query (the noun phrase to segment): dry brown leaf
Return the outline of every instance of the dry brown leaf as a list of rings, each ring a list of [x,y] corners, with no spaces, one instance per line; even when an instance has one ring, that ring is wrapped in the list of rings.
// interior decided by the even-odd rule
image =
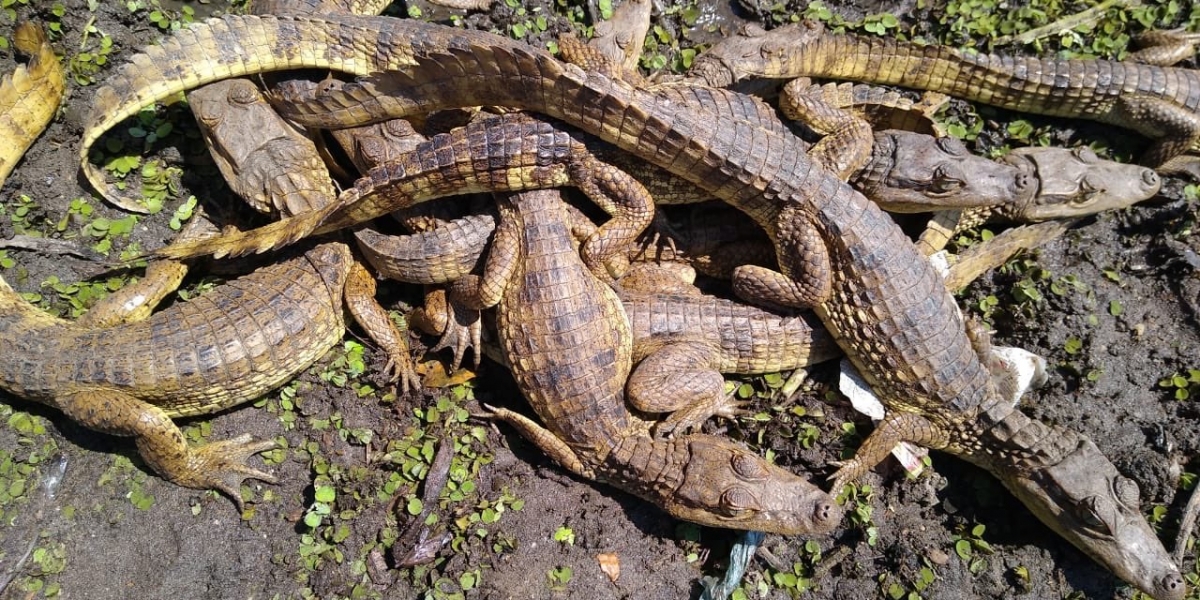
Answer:
[[[608,576],[611,581],[615,584],[619,578],[620,574],[620,565],[618,556],[614,553],[602,553],[595,556],[598,562],[602,571]]]

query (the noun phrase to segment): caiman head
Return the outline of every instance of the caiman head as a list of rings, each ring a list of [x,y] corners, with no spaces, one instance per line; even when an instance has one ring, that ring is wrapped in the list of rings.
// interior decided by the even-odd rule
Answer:
[[[997,207],[996,215],[1017,222],[1032,222],[1085,216],[1108,210],[1126,207],[1151,197],[1158,193],[1162,182],[1155,171],[1138,165],[1126,164],[1099,158],[1093,151],[1084,147],[1072,149],[1045,147],[1018,148],[999,160],[1020,170],[1036,182],[1036,189],[1021,202]]]
[[[804,20],[800,22],[785,25],[769,31],[752,24],[744,27],[734,36],[727,37],[696,58],[689,72],[689,77],[702,80],[709,87],[727,87],[746,78],[763,75],[765,71],[786,72],[796,72],[796,68],[787,64],[803,53],[801,49],[804,44],[817,40],[826,33],[824,27],[819,21]]]
[[[945,137],[941,138],[899,130],[887,130],[875,133],[871,161],[852,178],[853,185],[879,205],[891,212],[925,212],[1013,203],[1029,197],[1035,188],[1032,174],[1012,166],[974,155],[957,139]]]
[[[741,445],[720,437],[697,434],[675,439],[679,449],[686,448],[688,456],[678,487],[670,492],[663,506],[674,517],[708,526],[796,535],[818,535],[830,532],[841,520],[842,510],[831,496],[806,480],[764,459]]]
[[[1134,481],[1121,475],[1090,439],[1072,434],[1078,441],[1077,446],[1056,464],[1027,470],[1000,470],[1000,479],[1040,520],[1085,553],[1123,579],[1158,600],[1182,600],[1186,591],[1184,580],[1171,558],[1141,513],[1139,487]]]

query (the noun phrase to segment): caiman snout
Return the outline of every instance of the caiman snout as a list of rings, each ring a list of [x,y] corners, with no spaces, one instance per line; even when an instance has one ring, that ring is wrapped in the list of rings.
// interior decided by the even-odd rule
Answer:
[[[1154,597],[1158,600],[1182,600],[1186,594],[1186,585],[1183,577],[1180,573],[1176,572],[1164,576],[1158,583],[1154,592]]]
[[[1145,187],[1149,192],[1151,194],[1157,193],[1161,186],[1161,181],[1157,172],[1152,169],[1142,169],[1141,179]]]
[[[841,520],[844,514],[842,509],[835,502],[831,496],[829,499],[816,502],[814,507],[813,522],[816,529],[824,531],[833,529]]]
[[[1029,173],[1022,172],[1014,176],[1013,183],[1014,191],[1017,197],[1024,197],[1027,190],[1033,189],[1036,183],[1036,177]]]

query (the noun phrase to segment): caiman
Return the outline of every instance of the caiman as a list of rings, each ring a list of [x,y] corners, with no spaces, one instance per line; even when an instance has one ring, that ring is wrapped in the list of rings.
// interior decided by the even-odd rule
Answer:
[[[215,488],[231,496],[241,508],[240,484],[247,476],[273,482],[271,475],[245,465],[248,456],[276,447],[273,441],[253,441],[248,434],[191,448],[172,418],[214,413],[257,398],[292,379],[315,362],[344,336],[343,304],[360,294],[361,284],[348,274],[352,258],[344,244],[324,244],[226,283],[190,301],[176,303],[142,321],[106,328],[85,327],[47,315],[0,281],[0,388],[16,396],[55,407],[83,426],[109,434],[134,437],[141,457],[153,470],[177,485],[201,489]]]
[[[752,76],[786,79],[803,76],[881,83],[932,91],[1013,110],[1062,117],[1081,118],[1132,129],[1154,140],[1140,162],[1164,172],[1189,171],[1197,175],[1196,160],[1183,155],[1200,143],[1200,72],[1168,66],[1186,54],[1150,50],[1132,57],[1144,62],[993,55],[935,45],[923,46],[890,38],[828,34],[819,23],[805,22],[725,40],[696,58],[691,73],[711,85],[721,86]],[[1161,35],[1157,39],[1195,53],[1195,34]]]
[[[774,242],[783,274],[752,268],[739,269],[741,291],[785,305],[811,305],[891,412],[835,475],[836,486],[857,477],[880,461],[901,440],[953,452],[993,473],[1053,529],[1118,574],[1155,597],[1175,599],[1185,595],[1185,582],[1139,511],[1137,485],[1121,476],[1090,440],[1069,431],[1035,422],[1011,406],[993,384],[980,341],[973,342],[951,296],[941,285],[934,270],[884,212],[834,176],[814,166],[799,143],[723,115],[689,107],[685,111],[649,92],[599,74],[564,65],[543,51],[481,32],[464,32],[424,23],[358,18],[319,20],[228,17],[186,30],[131,60],[95,98],[89,136],[171,89],[250,71],[292,68],[304,63],[379,59],[382,47],[407,64],[349,86],[315,106],[295,107],[309,126],[338,127],[462,106],[506,106],[539,112],[572,124],[685,179],[754,216]],[[383,192],[366,199],[351,191],[342,196],[350,205],[285,220],[258,232],[257,241],[286,242],[321,225],[356,223],[412,202],[410,194],[390,199]],[[233,60],[217,58],[225,48],[250,52]],[[168,65],[187,61],[183,80]],[[339,213],[360,211],[351,219],[340,220]]]
[[[508,197],[499,201],[500,223],[479,289],[497,289],[496,317],[498,339],[516,382],[545,426],[506,409],[492,409],[495,416],[509,423],[562,465],[583,478],[598,479],[654,503],[676,518],[712,526],[809,535],[829,532],[841,521],[841,511],[831,497],[805,480],[720,437],[698,434],[663,440],[648,436],[647,426],[625,408],[624,386],[631,367],[632,336],[618,296],[581,262],[561,196],[554,190],[539,190]]]
[[[840,469],[836,481],[843,482],[866,471],[902,439],[946,449],[993,472],[1049,526],[1122,577],[1159,598],[1183,598],[1184,581],[1136,507],[1136,486],[1119,474],[1088,439],[1032,421],[1001,398],[948,293],[943,291],[934,271],[889,218],[859,194],[810,163],[797,142],[703,110],[677,110],[650,92],[560,63],[541,51],[495,36],[385,18],[278,19],[229,17],[184,32],[150,51],[162,64],[141,53],[115,75],[115,85],[98,92],[86,140],[165,92],[248,71],[345,64],[358,47],[358,59],[377,60],[382,47],[410,65],[348,87],[330,103],[342,107],[307,121],[312,126],[339,126],[463,106],[506,106],[535,110],[569,122],[700,186],[751,214],[772,237],[784,276],[743,269],[748,290],[789,305],[811,305],[892,412],[866,441],[857,458]],[[269,246],[309,232],[321,224],[349,224],[413,202],[407,193],[396,200],[374,195],[371,209],[358,202],[345,210],[362,212],[344,222],[332,217],[342,206],[282,221],[252,236]],[[220,57],[222,49],[241,50],[247,39],[261,41],[257,51],[269,59]],[[347,201],[360,198],[353,191],[343,195]],[[183,46],[192,50],[169,60]],[[184,71],[169,66],[186,60]]]

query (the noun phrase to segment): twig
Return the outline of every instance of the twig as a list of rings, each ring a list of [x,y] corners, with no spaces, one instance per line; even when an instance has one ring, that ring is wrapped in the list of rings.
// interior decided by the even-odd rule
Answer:
[[[1106,1],[1078,13],[1068,16],[1049,24],[1026,31],[1016,35],[1009,35],[998,37],[993,41],[993,45],[1027,44],[1039,39],[1074,29],[1080,26],[1093,24],[1101,19],[1104,12],[1115,6],[1125,9],[1134,8],[1142,4],[1141,0],[1106,0]]]
[[[1200,485],[1197,485],[1193,490],[1185,509],[1176,539],[1173,555],[1173,559],[1177,565],[1181,564],[1189,536],[1194,528],[1197,518],[1200,514]]]
[[[101,258],[99,254],[88,248],[82,247],[73,242],[59,239],[21,235],[17,235],[10,239],[0,239],[0,250],[9,248],[36,251],[44,254],[69,255],[90,260]]]

